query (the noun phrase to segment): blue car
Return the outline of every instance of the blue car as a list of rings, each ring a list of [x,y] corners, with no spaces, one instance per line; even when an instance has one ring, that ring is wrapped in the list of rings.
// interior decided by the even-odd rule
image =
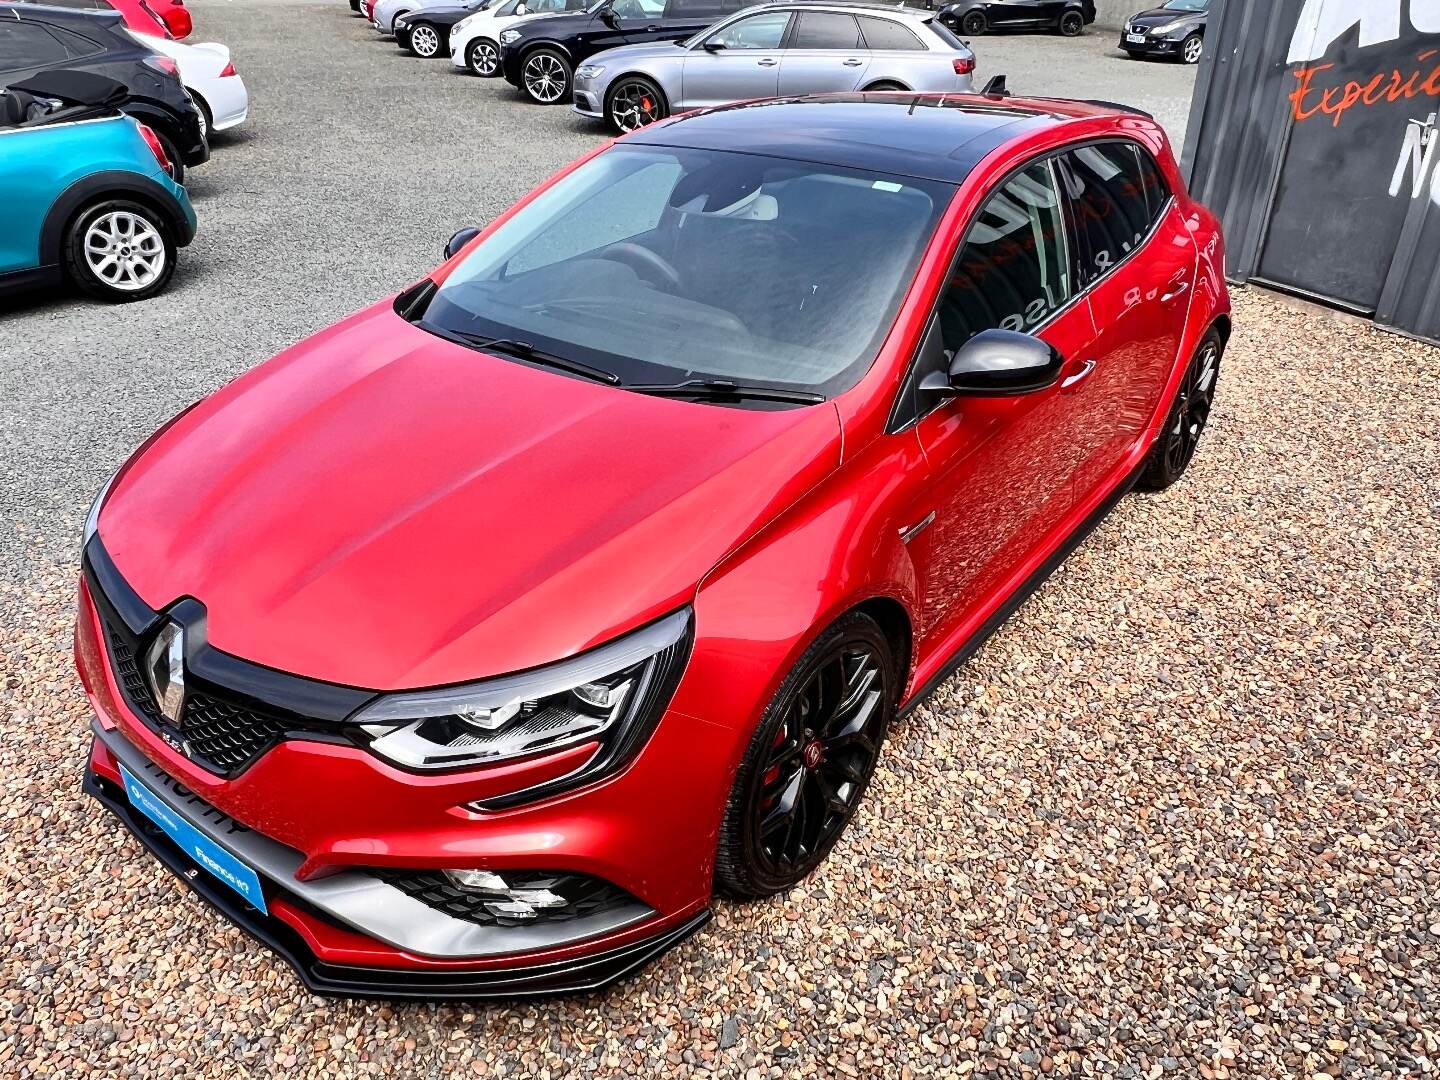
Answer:
[[[145,299],[163,291],[174,272],[178,249],[193,239],[197,220],[185,189],[171,180],[165,148],[152,130],[117,110],[128,94],[123,84],[90,72],[52,69],[0,91],[0,191],[5,194],[5,227],[0,230],[0,295],[24,288],[70,282],[88,295],[115,303]]]

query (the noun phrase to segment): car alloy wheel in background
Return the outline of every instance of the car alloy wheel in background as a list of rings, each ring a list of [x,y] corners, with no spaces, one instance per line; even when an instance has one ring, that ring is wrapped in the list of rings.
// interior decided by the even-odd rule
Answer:
[[[1071,37],[1080,35],[1084,28],[1084,18],[1080,12],[1072,10],[1066,12],[1061,15],[1058,26],[1059,32],[1064,36]]]
[[[568,98],[571,74],[567,63],[558,53],[550,49],[539,49],[524,60],[522,71],[522,83],[527,96],[534,102],[547,105],[556,103]]]
[[[467,54],[467,65],[474,74],[487,78],[496,76],[499,72],[499,57],[498,46],[492,41],[483,38],[475,41],[470,45]]]
[[[411,28],[409,36],[410,49],[418,56],[426,59],[435,57],[440,52],[440,40],[437,31],[427,23],[418,23]]]
[[[1197,34],[1186,38],[1181,47],[1181,59],[1186,64],[1193,65],[1198,63],[1203,55],[1203,39]]]
[[[981,12],[975,11],[966,14],[962,19],[961,28],[963,33],[970,36],[983,36],[987,29],[987,17]]]
[[[71,280],[87,294],[111,301],[122,302],[146,298],[162,290],[173,272],[175,251],[164,223],[152,209],[124,200],[113,200],[97,204],[79,216],[71,227],[66,244],[66,266]]]
[[[637,77],[630,77],[619,80],[609,95],[608,117],[613,127],[619,132],[629,132],[663,118],[667,112],[662,96],[656,86],[648,80]]]

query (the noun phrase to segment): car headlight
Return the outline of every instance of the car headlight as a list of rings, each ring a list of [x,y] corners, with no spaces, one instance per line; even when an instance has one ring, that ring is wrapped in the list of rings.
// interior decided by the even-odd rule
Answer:
[[[474,20],[474,16],[468,16],[460,20],[452,26],[451,32],[451,36],[455,36]]]
[[[624,765],[647,739],[672,696],[689,650],[691,615],[687,608],[606,644],[554,665],[456,687],[383,695],[352,717],[372,752],[404,768],[427,771],[481,766],[597,742],[598,750],[578,771],[563,778],[569,787]]]
[[[1152,33],[1158,35],[1167,35],[1183,29],[1187,26],[1187,20],[1180,19],[1152,28]]]
[[[512,44],[520,39],[521,34],[519,30],[509,29],[502,32],[499,39],[501,44],[505,45]]]
[[[593,79],[598,77],[604,72],[604,67],[597,65],[582,65],[577,69],[576,73],[579,78],[587,80]]]

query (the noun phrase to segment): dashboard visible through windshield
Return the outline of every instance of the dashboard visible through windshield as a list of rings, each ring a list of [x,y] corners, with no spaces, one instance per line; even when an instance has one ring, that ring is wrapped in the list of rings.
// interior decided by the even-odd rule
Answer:
[[[505,339],[610,373],[623,385],[718,379],[829,396],[852,386],[872,363],[953,187],[939,183],[749,154],[664,147],[618,146],[598,156],[534,199],[453,269],[427,305],[419,325],[477,340]]]

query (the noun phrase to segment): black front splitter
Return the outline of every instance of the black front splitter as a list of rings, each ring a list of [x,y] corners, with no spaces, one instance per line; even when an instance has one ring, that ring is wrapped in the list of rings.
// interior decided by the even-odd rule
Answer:
[[[196,865],[173,841],[134,809],[120,788],[87,768],[83,789],[117,817],[156,858],[205,901],[288,963],[311,992],[330,997],[400,1000],[452,1000],[517,999],[598,991],[634,973],[693,934],[713,917],[708,908],[687,921],[651,938],[608,951],[557,962],[513,968],[464,970],[378,968],[331,964],[318,959],[295,929],[279,918],[261,912]],[[290,896],[289,902],[304,908],[304,902]]]

